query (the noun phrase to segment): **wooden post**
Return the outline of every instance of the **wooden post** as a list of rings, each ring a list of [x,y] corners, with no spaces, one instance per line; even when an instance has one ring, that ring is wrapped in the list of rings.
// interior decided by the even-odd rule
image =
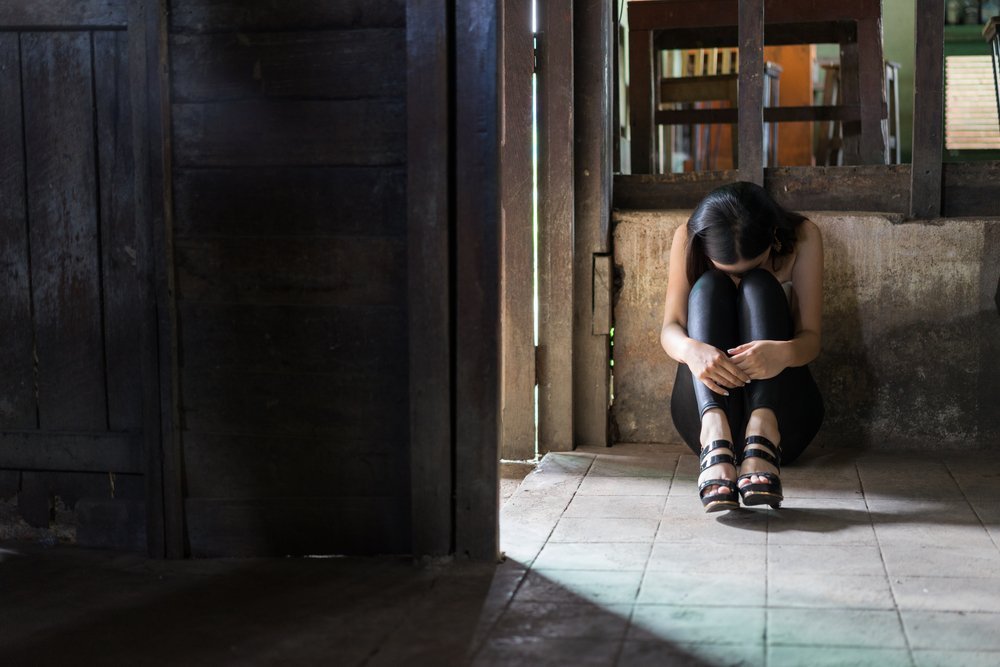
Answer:
[[[631,170],[633,174],[645,174],[654,172],[655,141],[654,106],[655,102],[653,72],[653,31],[632,29],[629,33],[629,96],[631,139]]]
[[[841,36],[840,47],[839,104],[847,106],[860,106],[860,93],[858,72],[860,67],[859,60],[858,32],[855,25],[843,26],[839,31]],[[859,120],[844,120],[841,127],[842,143],[842,165],[848,165],[861,164],[861,124]]]
[[[917,0],[915,30],[916,51],[914,89],[914,113],[912,153],[910,218],[935,218],[940,216],[942,197],[943,113],[943,62],[944,0]]]
[[[574,49],[575,185],[575,249],[573,284],[573,403],[574,445],[608,445],[610,383],[609,332],[593,333],[594,302],[602,303],[594,294],[594,255],[607,255],[610,250],[611,159],[612,133],[611,56],[611,3],[601,0],[583,0],[574,5],[574,42],[588,47]]]
[[[454,21],[455,29],[454,185],[455,227],[455,368],[455,553],[468,559],[493,561],[498,557],[499,379],[499,262],[498,135],[497,32],[500,0],[456,0]]]
[[[500,4],[500,193],[501,257],[500,318],[501,336],[500,453],[503,460],[530,460],[535,458],[535,412],[534,397],[535,375],[533,262],[532,139],[532,75],[534,63],[530,0],[506,0]]]
[[[145,226],[150,286],[144,296],[147,316],[156,323],[157,333],[143,332],[143,345],[151,354],[142,361],[144,380],[143,420],[145,433],[147,538],[150,555],[180,559],[186,556],[180,435],[177,324],[174,277],[169,68],[166,0],[130,0],[128,7],[130,72],[132,92],[136,197],[136,214]]]
[[[883,113],[886,108],[885,81],[885,67],[883,55],[881,17],[858,20],[857,34],[861,123],[861,139],[860,154],[861,162],[865,164],[887,164],[887,127],[882,123]]]
[[[538,379],[538,454],[573,449],[573,304],[574,216],[573,11],[572,0],[553,0],[541,5],[538,70],[539,203],[538,255],[539,259],[539,336],[536,374]]]
[[[764,0],[739,0],[739,25],[738,29],[739,51],[739,109],[738,132],[739,158],[738,167],[741,180],[752,182],[762,186],[764,177],[763,166],[763,103],[764,71],[763,48],[764,26]]]
[[[451,322],[450,301],[452,285],[449,264],[449,133],[448,70],[449,38],[446,6],[434,0],[407,0],[407,209],[410,448],[412,552],[415,557],[447,555],[452,549],[452,449]]]

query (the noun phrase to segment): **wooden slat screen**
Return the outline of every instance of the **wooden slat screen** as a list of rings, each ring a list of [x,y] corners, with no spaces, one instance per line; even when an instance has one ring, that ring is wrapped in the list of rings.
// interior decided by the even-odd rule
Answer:
[[[991,60],[991,56],[947,56],[945,64],[945,145],[948,150],[976,149],[1000,149],[1000,134]]]

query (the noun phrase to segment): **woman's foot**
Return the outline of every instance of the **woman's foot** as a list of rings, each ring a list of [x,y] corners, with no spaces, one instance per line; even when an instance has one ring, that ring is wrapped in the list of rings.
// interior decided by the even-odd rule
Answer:
[[[774,413],[770,409],[755,410],[748,422],[746,431],[747,439],[741,459],[738,482],[739,490],[745,505],[765,504],[776,506],[783,499],[779,475],[780,465],[780,435]]]
[[[738,507],[738,491],[736,485],[737,470],[735,464],[735,451],[733,447],[727,419],[721,410],[714,409],[706,412],[703,417],[701,436],[700,474],[698,480],[699,494],[707,511],[715,511],[734,507]]]

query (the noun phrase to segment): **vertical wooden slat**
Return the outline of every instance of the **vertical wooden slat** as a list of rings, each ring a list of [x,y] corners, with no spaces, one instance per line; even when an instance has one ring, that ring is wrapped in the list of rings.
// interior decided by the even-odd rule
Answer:
[[[452,456],[451,315],[449,311],[452,286],[449,259],[449,189],[448,22],[446,6],[434,0],[407,0],[407,222],[409,379],[412,546],[414,557],[445,555],[452,549],[452,495],[453,483]]]
[[[915,44],[920,45],[916,50],[914,88],[914,115],[912,149],[910,216],[914,218],[934,218],[940,215],[942,198],[943,114],[943,88],[944,0],[917,0],[915,28]]]
[[[500,436],[501,458],[508,460],[529,460],[535,457],[534,395],[535,367],[533,307],[532,98],[533,55],[530,0],[507,0],[501,3],[500,37],[500,165],[501,285]]]
[[[128,0],[129,77],[133,115],[133,152],[135,168],[135,205],[140,252],[138,270],[144,277],[143,303],[146,323],[142,333],[143,420],[146,468],[147,545],[152,556],[182,558],[185,554],[184,523],[179,440],[176,304],[174,300],[172,207],[170,173],[169,92],[166,22],[166,0]]]
[[[538,71],[539,207],[538,255],[539,259],[538,426],[538,454],[573,449],[573,305],[574,209],[573,18],[572,0],[560,0],[545,3],[540,7],[539,18],[542,45],[540,50]]]
[[[107,427],[98,233],[90,33],[26,33],[22,35],[22,74],[24,85],[25,132],[33,298],[38,360],[38,397],[41,428],[55,430],[102,430]]]
[[[104,344],[106,364],[109,429],[117,431],[142,428],[141,334],[145,324],[139,296],[142,284],[137,269],[139,247],[136,235],[133,172],[131,104],[128,81],[127,33],[103,31],[94,33],[95,110],[97,117],[97,142],[99,174],[104,315]]]
[[[849,105],[860,105],[859,69],[860,65],[860,55],[856,25],[841,26],[839,93],[840,104]],[[843,148],[842,161],[843,165],[855,165],[861,163],[861,124],[859,120],[843,121],[842,128],[842,144]]]
[[[883,54],[881,17],[859,20],[857,26],[857,40],[859,55],[859,83],[861,122],[861,163],[866,164],[886,164],[887,128],[883,126],[882,119],[883,110],[886,106],[885,83],[885,67]]]
[[[636,174],[654,173],[654,139],[655,135],[654,114],[654,89],[655,83],[653,79],[653,33],[649,30],[629,29],[629,99],[631,135],[631,173]]]
[[[738,167],[741,180],[763,185],[763,83],[764,69],[763,54],[764,0],[739,0],[739,24],[738,29],[739,51],[739,69],[738,94],[739,98],[738,143]]]
[[[573,321],[573,401],[574,445],[608,445],[610,383],[609,362],[609,336],[592,333],[593,304],[593,254],[607,254],[610,248],[611,158],[612,135],[610,106],[613,102],[610,86],[612,81],[611,32],[611,3],[600,0],[588,0],[574,4],[574,43],[588,48],[574,48],[574,129],[575,143],[574,166],[575,214],[574,232]]]
[[[22,130],[21,73],[18,34],[0,32],[0,145],[3,157],[0,161],[0,260],[4,269],[0,274],[0,371],[4,379],[3,400],[0,409],[0,427],[12,429],[37,428],[37,415],[34,391],[33,324],[31,319],[29,254],[26,215],[23,135]]]
[[[497,47],[498,0],[457,0],[455,6],[454,76],[455,80],[454,134],[455,240],[455,475],[456,481],[455,550],[458,555],[478,560],[492,560],[498,556],[498,435],[498,374],[499,352],[498,319],[499,252]]]

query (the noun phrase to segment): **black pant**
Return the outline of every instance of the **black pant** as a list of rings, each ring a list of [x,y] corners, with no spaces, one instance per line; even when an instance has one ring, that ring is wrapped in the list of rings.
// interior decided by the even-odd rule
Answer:
[[[743,388],[730,389],[728,397],[713,392],[693,376],[685,364],[679,364],[671,401],[671,414],[676,428],[688,446],[696,453],[700,452],[701,417],[707,409],[721,408],[727,415],[737,452],[741,451],[748,417],[757,408],[771,408],[777,417],[783,464],[793,461],[814,438],[820,427],[824,414],[822,397],[807,367],[789,367],[771,379],[752,381]],[[728,275],[719,271],[709,271],[702,275],[691,289],[688,306],[688,336],[724,351],[754,340],[790,340],[794,333],[791,313],[783,288],[772,274],[761,268],[746,273],[737,287]]]

